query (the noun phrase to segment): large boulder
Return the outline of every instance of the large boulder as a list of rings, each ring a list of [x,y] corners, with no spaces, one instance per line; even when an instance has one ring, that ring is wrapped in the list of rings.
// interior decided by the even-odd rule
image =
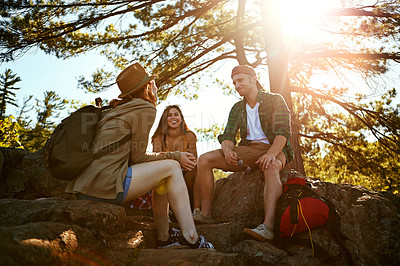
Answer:
[[[389,193],[371,191],[363,187],[346,184],[339,185],[321,181],[308,179],[312,184],[312,189],[318,194],[332,201],[341,217],[341,230],[347,239],[345,243],[356,263],[375,265],[395,265],[400,262],[400,226],[399,197]],[[241,173],[234,173],[226,178],[217,180],[212,212],[215,218],[228,224],[234,224],[238,226],[230,231],[232,237],[229,241],[240,243],[243,239],[243,235],[237,233],[246,227],[255,227],[263,221],[263,177],[261,171],[256,171],[248,175]],[[337,245],[326,230],[313,230],[313,239],[324,248],[331,252],[332,257],[340,252]],[[209,234],[211,239],[213,234]]]
[[[37,222],[20,225],[5,227],[0,227],[0,256],[2,265],[53,265],[62,264],[62,260],[72,264],[74,254],[85,253],[86,251],[99,249],[101,243],[93,236],[90,230],[82,228],[76,225],[69,225],[61,223],[47,222]]]
[[[105,230],[109,232],[120,232],[125,230],[126,214],[124,208],[116,205],[108,204],[102,204],[97,202],[82,200],[83,201],[61,199],[57,198],[42,198],[33,200],[3,199],[0,200],[0,226],[14,226],[37,222],[53,222],[67,224],[73,224],[93,230]]]
[[[70,199],[73,197],[65,192],[65,189],[69,181],[60,180],[52,178],[49,172],[45,168],[41,159],[41,153],[29,153],[22,149],[0,148],[0,152],[4,158],[4,162],[0,174],[0,198],[34,199],[45,197],[60,197]]]
[[[204,265],[323,265],[330,263],[337,265],[347,265],[347,260],[330,234],[324,227],[312,229],[312,239],[330,254],[328,259],[312,255],[312,248],[296,245],[282,247],[273,243],[262,243],[246,237],[242,232],[244,228],[258,225],[263,219],[263,176],[258,170],[247,175],[243,173],[235,173],[216,182],[212,213],[219,223],[210,225],[197,225],[198,231],[214,244],[216,250],[191,250],[187,249],[167,250],[156,250],[156,233],[151,211],[140,210],[103,203],[75,200],[64,192],[67,182],[53,179],[40,162],[40,154],[29,154],[22,150],[2,148],[0,151],[3,156],[0,180],[0,261],[6,265],[81,265],[85,264],[114,265],[163,265],[167,264]],[[346,184],[339,185],[321,181],[309,179],[315,192],[331,200],[334,204],[341,217],[341,230],[346,237],[345,245],[349,250],[356,265],[400,265],[400,198],[390,193],[372,191],[362,187]],[[283,178],[299,174],[292,172],[284,172]],[[308,239],[308,233],[303,233],[298,237]]]

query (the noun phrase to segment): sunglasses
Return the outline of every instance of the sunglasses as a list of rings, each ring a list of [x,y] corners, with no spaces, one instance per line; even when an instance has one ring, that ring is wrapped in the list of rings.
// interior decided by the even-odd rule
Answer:
[[[245,168],[244,172],[247,174],[249,174],[251,171],[251,167],[247,166],[249,165],[244,164],[243,159],[239,158],[238,161],[238,165],[243,168]],[[248,151],[243,153],[239,155],[238,156],[238,157],[248,153],[250,152]]]

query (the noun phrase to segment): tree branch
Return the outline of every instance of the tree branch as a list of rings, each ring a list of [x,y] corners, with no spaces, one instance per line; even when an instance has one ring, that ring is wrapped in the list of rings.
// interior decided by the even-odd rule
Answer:
[[[356,111],[361,111],[371,115],[375,112],[359,107],[355,106],[352,104],[343,102],[336,99],[328,95],[324,94],[317,93],[309,88],[303,88],[299,87],[291,86],[290,91],[294,92],[305,93],[315,97],[327,100],[336,103],[344,109],[350,114],[358,120],[369,129],[376,139],[385,147],[389,150],[393,152],[398,152],[391,147],[386,143],[385,143],[384,139],[389,140],[396,144],[396,141],[390,137],[385,135],[378,130],[370,123]],[[374,117],[375,119],[378,117]]]
[[[246,57],[245,51],[244,47],[243,36],[241,29],[244,23],[245,9],[246,4],[246,0],[239,0],[238,3],[238,8],[236,20],[236,26],[235,30],[236,32],[234,38],[233,38],[235,43],[237,55],[238,60],[239,64],[246,65],[250,64],[249,63]]]
[[[326,50],[324,51],[313,52],[307,53],[308,52],[297,53],[293,55],[292,55],[291,59],[295,59],[316,58],[328,58],[326,57],[334,58],[357,59],[375,60],[379,59],[394,60],[400,60],[400,53],[374,53],[376,54],[368,53],[353,53],[343,52],[331,50]]]
[[[135,1],[125,0],[127,1],[108,1],[97,3],[83,3],[65,4],[61,5],[51,4],[44,4],[20,5],[16,4],[18,5],[13,6],[13,8],[19,8],[23,9],[36,8],[42,9],[47,8],[66,8],[83,7],[90,6],[88,7],[97,6],[107,6],[123,4],[128,3],[136,2],[140,2],[142,3],[146,1]],[[151,1],[147,1],[148,2],[153,2]],[[166,0],[161,0],[164,1]]]
[[[328,11],[325,12],[325,15],[330,16],[363,16],[382,17],[392,17],[397,14],[386,13],[378,10],[369,11],[365,10],[362,8],[345,8],[343,9],[335,9]]]
[[[236,59],[236,57],[232,55],[235,51],[231,51],[220,55],[218,57],[214,58],[202,63],[188,69],[188,70],[181,74],[181,76],[185,74],[187,74],[187,75],[179,79],[179,81],[175,84],[165,89],[161,96],[165,97],[169,94],[172,89],[185,81],[192,76],[206,69],[219,61],[230,58],[232,59]],[[164,84],[169,83],[168,80],[164,80]],[[169,79],[173,79],[174,77],[170,76],[172,77],[168,77]],[[164,85],[161,83],[157,83],[161,86]]]

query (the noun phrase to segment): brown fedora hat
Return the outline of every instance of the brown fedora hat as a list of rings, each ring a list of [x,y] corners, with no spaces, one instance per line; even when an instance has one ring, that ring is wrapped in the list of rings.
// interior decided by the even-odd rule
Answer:
[[[138,62],[134,64],[129,66],[120,73],[117,77],[116,81],[121,93],[118,97],[122,98],[143,88],[149,81],[153,80],[157,76],[149,75],[146,71]]]

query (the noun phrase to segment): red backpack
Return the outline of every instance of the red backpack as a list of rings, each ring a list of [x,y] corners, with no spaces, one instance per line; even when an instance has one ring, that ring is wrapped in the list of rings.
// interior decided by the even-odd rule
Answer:
[[[325,198],[321,197],[311,189],[311,184],[306,182],[305,178],[297,177],[291,177],[283,187],[282,194],[277,203],[274,231],[277,243],[282,248],[291,243],[306,246],[311,246],[314,255],[314,249],[320,255],[329,259],[329,255],[325,250],[312,240],[311,229],[321,226],[326,225],[333,238],[346,256],[349,265],[355,265],[349,251],[343,243],[346,238],[340,230],[340,217],[335,208],[332,202]],[[310,240],[298,239],[294,236],[308,230]]]
[[[311,190],[311,189],[304,178],[289,178],[287,182],[283,187],[283,191],[277,205],[277,223],[275,228],[280,230],[276,232],[280,237],[291,237],[297,234],[325,224],[335,215],[334,209],[330,208],[331,203],[327,200],[318,196],[315,192]]]

